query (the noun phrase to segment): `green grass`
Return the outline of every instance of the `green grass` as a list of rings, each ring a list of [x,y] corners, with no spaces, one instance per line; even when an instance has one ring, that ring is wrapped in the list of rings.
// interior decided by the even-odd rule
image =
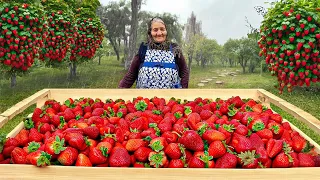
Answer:
[[[0,76],[0,114],[15,104],[28,97],[38,91],[45,88],[117,88],[119,82],[126,72],[121,64],[113,57],[110,58],[104,57],[100,66],[97,61],[96,61],[79,65],[77,69],[77,78],[73,80],[68,79],[69,71],[68,67],[58,69],[41,67],[42,68],[35,68],[34,71],[26,76],[17,78],[17,86],[13,88],[10,88],[10,81]],[[190,76],[189,88],[200,88],[196,85],[201,81],[210,78],[215,77],[224,82],[222,85],[216,85],[214,80],[206,84],[203,88],[231,88],[235,89],[244,88],[262,88],[272,93],[289,102],[320,119],[320,86],[319,84],[310,88],[295,88],[293,93],[284,92],[282,95],[278,94],[278,90],[273,87],[276,82],[276,78],[269,75],[269,73],[255,73],[251,74],[247,73],[243,74],[241,67],[233,68],[225,68],[217,66],[210,66],[204,69],[193,64]],[[34,106],[32,106],[18,116],[8,122],[4,127],[0,129],[0,132],[8,133],[26,116],[31,113]],[[300,122],[291,116],[287,119],[293,123],[299,128],[320,144],[320,135],[316,134],[305,125],[297,122]],[[237,72],[237,76],[218,77],[219,74],[229,72],[236,72],[236,70],[240,70],[242,72]],[[284,111],[280,111],[278,110],[281,115],[287,117]]]

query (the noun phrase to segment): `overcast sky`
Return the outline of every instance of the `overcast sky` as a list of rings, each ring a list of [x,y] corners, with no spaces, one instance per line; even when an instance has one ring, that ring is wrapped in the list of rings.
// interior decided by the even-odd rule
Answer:
[[[269,6],[263,2],[270,2],[274,0],[147,0],[145,5],[142,6],[142,10],[144,10],[159,13],[167,12],[178,15],[180,24],[184,24],[187,22],[187,18],[190,17],[192,10],[196,16],[198,20],[202,21],[202,30],[205,35],[209,38],[217,40],[219,44],[223,44],[230,38],[240,38],[246,35],[249,31],[249,29],[246,25],[245,16],[246,16],[251,24],[255,27],[259,27],[263,17],[256,12],[254,8],[256,6],[260,6],[267,7]],[[102,5],[107,5],[111,1],[120,1],[118,0],[100,0]]]

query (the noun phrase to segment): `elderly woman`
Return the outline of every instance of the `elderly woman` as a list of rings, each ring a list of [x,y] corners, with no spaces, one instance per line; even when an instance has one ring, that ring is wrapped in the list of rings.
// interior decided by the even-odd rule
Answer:
[[[119,88],[130,88],[136,80],[136,88],[159,89],[184,88],[188,88],[189,76],[189,72],[184,58],[181,50],[178,45],[167,40],[167,31],[166,26],[163,20],[159,18],[154,18],[149,22],[148,29],[148,36],[147,43],[141,43],[138,54],[133,58],[131,65],[128,72],[120,82]]]

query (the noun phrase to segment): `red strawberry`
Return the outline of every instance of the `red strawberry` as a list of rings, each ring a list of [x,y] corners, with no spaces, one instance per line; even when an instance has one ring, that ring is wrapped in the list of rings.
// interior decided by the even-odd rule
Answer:
[[[278,155],[281,151],[283,147],[283,140],[279,140],[271,139],[267,142],[266,149],[269,157],[272,158]]]
[[[199,134],[196,133],[198,132],[191,130],[187,130],[189,131],[185,131],[178,141],[180,143],[184,145],[185,147],[185,148],[189,149],[193,151],[203,151],[204,149],[204,144]]]
[[[272,166],[274,168],[286,168],[290,167],[290,163],[294,162],[293,161],[292,157],[291,156],[286,154],[283,152],[281,152],[281,153],[277,155],[273,161]]]
[[[165,149],[164,151],[166,155],[172,159],[179,159],[182,155],[181,148],[183,148],[182,146],[177,143],[170,143]]]
[[[253,148],[250,140],[244,136],[240,135],[235,133],[233,136],[232,141],[231,139],[231,144],[235,149],[237,153],[240,153],[245,151],[252,150],[252,148]]]
[[[223,156],[227,151],[226,146],[222,141],[213,141],[210,145],[208,151],[209,155],[213,157],[214,158],[219,158]]]
[[[76,166],[81,166],[92,167],[92,163],[91,163],[89,158],[85,155],[80,153],[77,158],[75,165]]]
[[[64,146],[64,139],[60,139],[59,135],[54,137],[50,137],[45,143],[45,152],[49,154],[50,155],[54,155],[61,154],[59,153],[63,151],[67,148],[65,147]]]
[[[253,133],[249,138],[252,144],[252,147],[255,149],[257,149],[261,147],[264,147],[264,143],[262,139],[255,133]]]
[[[89,126],[83,129],[83,131],[84,135],[89,137],[91,139],[96,139],[99,135],[99,129],[95,126]]]
[[[258,166],[258,159],[256,157],[256,153],[254,149],[253,151],[249,151],[241,152],[238,156],[240,160],[240,165],[241,163],[242,168],[257,168]]]
[[[273,134],[271,130],[269,129],[265,129],[261,130],[255,133],[263,140],[263,142],[266,144],[267,143],[269,139],[273,138]]]
[[[270,117],[270,119],[275,121],[276,122],[281,124],[283,119],[282,119],[281,115],[277,114],[271,114]]]
[[[202,120],[206,120],[210,118],[211,117],[213,113],[211,111],[207,110],[203,110],[200,112],[200,116]]]
[[[150,151],[151,153],[152,151],[153,150],[147,147],[141,147],[139,148],[134,152],[134,156],[136,159],[137,160],[141,162],[146,162],[148,159]]]
[[[279,139],[282,135],[284,130],[283,126],[280,124],[275,122],[271,122],[267,125],[267,129],[269,129],[273,132],[275,139]]]
[[[245,136],[248,134],[249,130],[247,127],[247,126],[240,124],[242,125],[238,125],[236,128],[235,133]]]
[[[19,142],[19,146],[23,147],[27,145],[29,141],[29,131],[25,129],[23,129],[16,135],[15,139]]]
[[[202,161],[199,157],[195,156],[194,156],[189,160],[188,165],[188,167],[191,168],[205,168],[205,164],[204,161]]]
[[[142,147],[146,146],[146,142],[142,139],[129,139],[127,142],[125,147],[127,151],[132,152],[133,152],[140,148],[141,147]]]
[[[27,161],[31,163],[33,165],[41,167],[39,166],[45,166],[50,165],[51,155],[50,155],[47,153],[43,151],[39,151],[38,149],[38,151],[31,153],[26,157]]]
[[[169,163],[168,168],[184,168],[184,162],[180,159],[172,159]]]
[[[108,149],[104,148],[103,147],[99,149],[100,148],[95,147],[93,148],[91,148],[89,154],[89,158],[91,162],[93,165],[97,165],[106,163],[108,159],[107,160],[108,155],[107,153]]]
[[[203,133],[202,137],[203,139],[208,141],[208,143],[210,143],[214,141],[221,141],[226,140],[226,138],[225,134],[224,134],[221,132],[216,130],[210,129],[208,130],[207,130]]]
[[[188,116],[187,120],[187,124],[190,129],[195,130],[196,130],[196,124],[200,122],[201,120],[201,118],[199,114],[197,113],[192,113]]]
[[[237,164],[237,156],[233,154],[227,153],[225,155],[217,159],[215,166],[215,168],[236,168]]]
[[[163,137],[164,137],[168,143],[172,143],[177,142],[178,138],[178,134],[177,136],[176,132],[174,132],[170,131],[172,132],[168,131],[164,133],[160,136]]]
[[[166,138],[160,137],[156,137],[158,138],[155,138],[151,140],[149,145],[154,151],[159,152],[166,148],[168,144],[165,139]]]
[[[78,155],[78,151],[74,148],[70,147],[67,147],[65,150],[60,153],[57,160],[63,165],[66,166],[70,166],[74,164],[77,159]]]
[[[78,133],[68,133],[65,135],[65,139],[69,145],[70,146],[77,149],[78,150],[83,150],[87,147],[85,141],[84,136],[82,134]]]
[[[30,129],[29,136],[29,142],[33,142],[31,141],[38,142],[42,142],[43,136],[43,134],[39,133],[35,128],[31,128],[33,129]]]
[[[292,137],[293,144],[292,145],[293,150],[298,153],[303,152],[307,153],[308,152],[314,147],[305,139],[301,136],[300,135],[296,135]]]
[[[24,150],[29,154],[38,150],[43,150],[44,150],[44,146],[43,145],[41,149],[39,148],[41,147],[40,143],[36,142],[29,142],[28,146],[24,147]]]
[[[128,152],[125,148],[118,147],[114,147],[116,148],[113,148],[109,158],[109,163],[110,167],[129,167],[131,163],[130,160],[130,156]]]
[[[16,147],[16,149],[15,147],[11,153],[11,158],[13,163],[16,164],[27,164],[27,161],[26,156],[28,155],[26,151],[23,151],[25,150],[19,147]]]
[[[253,131],[256,132],[264,129],[265,127],[265,125],[263,121],[259,118],[260,119],[254,119],[249,123],[248,128]]]
[[[150,165],[153,167],[159,168],[164,166],[168,163],[167,158],[164,152],[162,151],[160,152],[150,152],[149,155],[148,160],[150,161]]]

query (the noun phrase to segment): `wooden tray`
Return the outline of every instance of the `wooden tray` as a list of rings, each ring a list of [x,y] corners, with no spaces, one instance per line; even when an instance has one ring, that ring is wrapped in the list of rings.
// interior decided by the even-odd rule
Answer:
[[[69,179],[71,178],[84,179],[159,179],[163,180],[168,179],[223,179],[288,179],[320,179],[320,168],[313,168],[257,169],[191,169],[187,168],[183,169],[156,169],[144,168],[140,169],[134,168],[122,168],[80,167],[72,167],[52,166],[40,168],[30,165],[22,165],[6,164],[0,166],[0,179]],[[60,102],[64,101],[68,98],[79,98],[83,97],[98,98],[104,100],[108,98],[114,99],[121,98],[125,100],[131,100],[137,96],[141,96],[151,98],[155,96],[162,97],[166,99],[173,97],[182,99],[193,100],[198,97],[217,99],[215,98],[227,99],[233,96],[239,96],[244,99],[249,98],[261,101],[265,105],[269,107],[271,102],[304,123],[317,133],[320,134],[320,121],[310,114],[304,111],[276,96],[262,89],[185,89],[163,90],[129,89],[44,89],[18,103],[0,115],[0,128],[15,116],[20,113],[33,104],[37,104],[37,108],[43,106],[44,102],[49,99],[54,99]],[[312,144],[316,147],[318,153],[320,153],[320,146],[296,127],[290,124],[293,129],[297,131]],[[22,121],[17,127],[8,134],[8,137],[14,137],[24,126]]]

